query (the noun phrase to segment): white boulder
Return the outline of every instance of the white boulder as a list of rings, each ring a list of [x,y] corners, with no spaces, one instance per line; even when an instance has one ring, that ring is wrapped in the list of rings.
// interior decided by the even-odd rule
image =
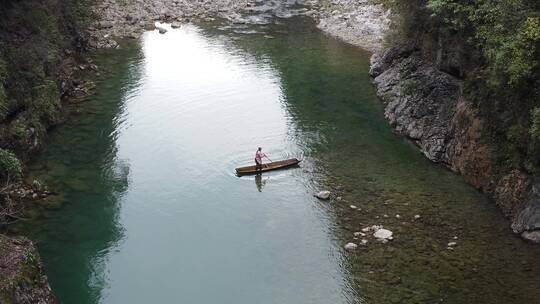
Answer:
[[[326,191],[321,191],[316,194],[315,193],[315,197],[320,198],[318,199],[326,200],[330,198],[330,193],[331,195],[330,191],[328,191],[324,190]]]
[[[347,250],[353,250],[357,249],[358,245],[354,243],[348,243],[343,247]]]
[[[373,235],[376,238],[381,241],[388,240],[392,240],[393,238],[393,232],[389,230],[382,228],[377,230],[376,230]]]
[[[156,28],[160,34],[164,34],[167,33],[167,29],[163,27],[159,26],[156,26]]]

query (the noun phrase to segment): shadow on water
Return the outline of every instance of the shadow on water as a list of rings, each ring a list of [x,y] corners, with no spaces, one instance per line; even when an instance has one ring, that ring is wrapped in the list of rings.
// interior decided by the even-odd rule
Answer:
[[[127,162],[117,157],[116,135],[117,127],[123,118],[124,101],[141,77],[141,49],[134,44],[122,49],[99,55],[97,63],[104,69],[107,76],[100,77],[97,84],[100,89],[96,96],[91,97],[82,104],[70,106],[79,110],[71,115],[71,119],[51,133],[48,148],[31,166],[36,178],[45,182],[53,189],[62,191],[63,195],[50,205],[43,207],[48,210],[30,224],[19,228],[36,241],[53,289],[62,303],[97,303],[102,296],[102,291],[107,285],[105,269],[109,252],[114,251],[118,243],[122,241],[123,229],[119,222],[119,201],[128,186],[130,168]],[[111,98],[102,98],[104,94]],[[61,211],[54,211],[60,207]]]

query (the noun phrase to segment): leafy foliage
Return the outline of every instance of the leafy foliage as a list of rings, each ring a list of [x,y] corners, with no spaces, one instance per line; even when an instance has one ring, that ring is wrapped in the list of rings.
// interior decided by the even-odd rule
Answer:
[[[20,179],[22,175],[22,167],[21,163],[17,157],[11,152],[0,148],[0,178],[4,180],[8,179],[16,181]]]
[[[7,77],[6,64],[3,60],[0,59],[0,120],[4,120],[7,115],[8,107],[8,102],[7,97],[4,86],[4,81],[5,81]]]
[[[90,8],[93,0],[30,0],[26,1],[0,0],[0,128],[3,135],[0,139],[0,147],[8,148],[23,158],[32,150],[38,147],[48,128],[59,121],[61,106],[60,101],[62,92],[60,90],[62,78],[69,74],[68,70],[71,58],[67,59],[67,54],[79,55],[79,51],[84,51],[86,42],[84,29],[90,20]]]
[[[396,21],[396,33],[391,37],[399,37],[413,43],[422,53],[425,59],[430,60],[441,69],[464,79],[464,92],[477,106],[486,123],[486,132],[494,148],[495,162],[503,169],[509,166],[524,166],[532,172],[540,172],[540,100],[540,1],[520,0],[480,0],[476,1],[462,0],[381,0],[399,16]]]
[[[528,6],[526,1],[518,0],[483,0],[474,2],[459,0],[429,0],[426,6],[433,11],[433,16],[439,18],[448,29],[471,32],[469,42],[482,53],[488,64],[488,68],[495,78],[492,82],[494,85],[505,84],[516,86],[532,77],[534,70],[538,65],[538,60],[540,36],[540,26],[539,17],[535,16],[535,12]],[[498,76],[506,76],[506,82],[499,82]]]

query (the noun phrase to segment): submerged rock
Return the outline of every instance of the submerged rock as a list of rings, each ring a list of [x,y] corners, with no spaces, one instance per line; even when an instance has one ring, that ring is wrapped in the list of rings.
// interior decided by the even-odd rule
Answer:
[[[343,247],[347,250],[353,250],[357,249],[358,245],[354,243],[348,243]]]
[[[383,226],[381,225],[373,225],[373,226],[363,228],[363,229],[360,230],[363,232],[376,231],[383,228]]]
[[[382,228],[377,230],[376,230],[373,235],[373,236],[379,240],[383,241],[384,240],[392,240],[393,238],[393,232],[389,230]]]
[[[320,198],[318,199],[326,200],[330,198],[330,193],[331,195],[330,191],[328,191],[324,190],[326,191],[321,191],[316,194],[315,193],[315,197]]]

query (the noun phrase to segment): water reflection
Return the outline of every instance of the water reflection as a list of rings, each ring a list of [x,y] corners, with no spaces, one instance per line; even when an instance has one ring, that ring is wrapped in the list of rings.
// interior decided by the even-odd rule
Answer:
[[[73,110],[78,109],[66,124],[51,133],[47,149],[31,166],[37,178],[43,180],[54,189],[61,190],[62,196],[51,202],[51,206],[61,206],[45,213],[33,222],[22,227],[37,243],[53,290],[62,303],[98,303],[104,292],[110,285],[105,269],[111,255],[123,239],[124,231],[119,216],[121,207],[120,202],[129,185],[130,166],[129,162],[118,157],[117,132],[123,119],[125,102],[137,87],[141,77],[141,50],[135,43],[127,47],[110,54],[99,57],[99,62],[108,76],[98,82],[98,93],[82,105],[75,105]]]
[[[256,174],[254,180],[255,178],[256,189],[257,187],[258,192],[262,192],[263,187],[264,187],[269,179],[269,177],[263,178],[262,174]]]

